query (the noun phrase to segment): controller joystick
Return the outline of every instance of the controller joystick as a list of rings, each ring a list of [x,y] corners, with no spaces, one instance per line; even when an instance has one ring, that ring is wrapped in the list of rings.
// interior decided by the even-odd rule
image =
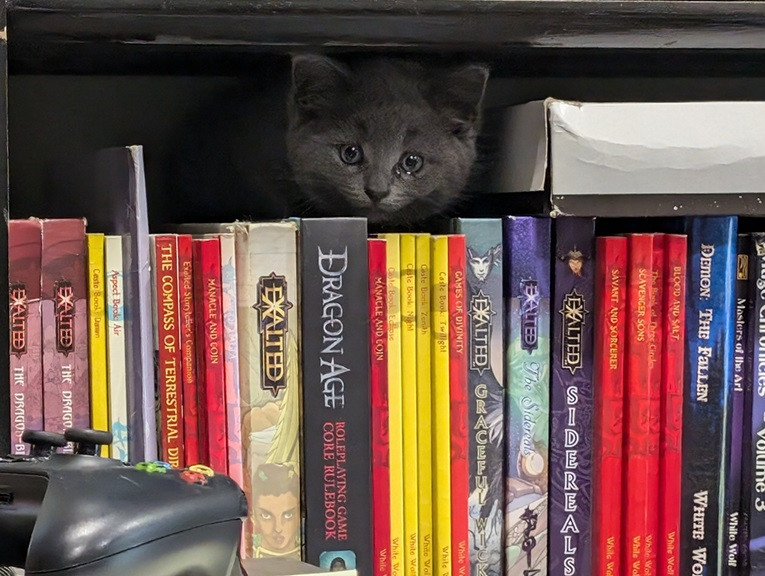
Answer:
[[[113,437],[110,432],[91,429],[68,428],[64,433],[64,439],[75,444],[74,453],[84,455],[99,455],[101,445],[111,445]]]
[[[67,440],[64,435],[52,432],[33,430],[25,430],[22,434],[22,440],[26,443],[30,444],[30,458],[49,458],[52,454],[56,452],[56,448],[62,448],[66,446]]]

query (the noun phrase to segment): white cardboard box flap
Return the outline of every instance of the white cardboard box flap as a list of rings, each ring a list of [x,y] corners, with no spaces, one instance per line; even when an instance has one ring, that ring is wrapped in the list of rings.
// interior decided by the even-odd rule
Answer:
[[[512,107],[507,113],[500,191],[513,192],[544,190],[547,176],[550,190],[552,196],[589,195],[688,194],[724,194],[765,192],[765,102],[597,103],[580,103],[548,99]]]

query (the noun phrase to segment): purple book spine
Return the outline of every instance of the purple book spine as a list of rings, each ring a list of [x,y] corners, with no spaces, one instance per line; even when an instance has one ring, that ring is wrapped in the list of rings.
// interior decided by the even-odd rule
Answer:
[[[89,408],[87,298],[85,221],[81,219],[53,219],[42,221],[42,284],[41,288],[43,340],[43,382],[44,428],[49,431],[62,432],[68,427],[89,428],[90,421]]]
[[[9,249],[9,304],[10,352],[11,443],[11,453],[17,455],[28,454],[28,447],[21,439],[24,430],[43,430],[42,347],[40,304],[41,225],[38,219],[24,220],[10,220],[8,229]]]
[[[551,403],[549,515],[549,576],[588,576],[590,572],[591,540],[591,497],[593,386],[594,263],[594,218],[559,217],[555,222],[556,238],[555,242],[553,332]]]

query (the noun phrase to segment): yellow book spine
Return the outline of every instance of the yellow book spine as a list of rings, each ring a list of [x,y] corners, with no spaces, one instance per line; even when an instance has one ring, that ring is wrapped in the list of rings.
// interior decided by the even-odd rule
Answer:
[[[390,576],[404,576],[404,529],[403,428],[402,380],[401,363],[401,288],[400,249],[399,234],[386,234],[380,236],[386,240],[388,327],[388,387],[389,453],[391,538],[390,557]]]
[[[107,327],[105,293],[104,233],[87,233],[88,257],[88,314],[89,336],[88,342],[91,410],[91,426],[96,429],[110,431],[108,405]],[[110,446],[103,446],[101,456],[110,457]]]
[[[417,423],[418,495],[419,564],[419,576],[433,576],[433,492],[431,415],[432,411],[431,390],[431,261],[430,234],[417,234],[415,238],[416,280],[416,324],[417,336],[416,355],[417,377]]]
[[[416,246],[415,235],[403,234],[400,238],[401,300],[402,327],[401,332],[402,382],[403,479],[405,546],[405,576],[419,576],[418,497],[418,482],[417,371],[417,295]]]
[[[431,303],[432,351],[431,361],[432,373],[432,386],[433,490],[434,525],[434,572],[436,576],[451,576],[452,559],[451,548],[451,443],[450,416],[450,393],[449,318],[449,296],[448,289],[449,267],[449,240],[447,236],[434,236],[431,243]]]

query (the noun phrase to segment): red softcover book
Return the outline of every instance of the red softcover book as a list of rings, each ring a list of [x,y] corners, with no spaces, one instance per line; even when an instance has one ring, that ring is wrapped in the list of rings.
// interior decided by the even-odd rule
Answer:
[[[622,540],[622,485],[624,386],[624,369],[626,350],[627,251],[627,237],[597,237],[596,242],[596,260],[595,287],[596,293],[594,362],[596,394],[595,393],[593,480],[593,575],[598,576],[621,576],[621,563],[620,552]]]
[[[661,373],[663,321],[664,252],[665,234],[654,234],[652,268],[652,296],[650,313],[651,319],[649,326],[649,362],[650,376],[649,380],[648,445],[649,451],[647,455],[649,462],[647,467],[646,510],[647,531],[644,546],[644,575],[656,575],[657,560],[659,509],[659,474],[661,419]]]
[[[450,235],[449,240],[449,308],[450,324],[449,329],[450,339],[449,360],[451,446],[451,517],[452,539],[452,575],[457,576],[469,576],[468,527],[469,470],[468,457],[468,383],[466,345],[466,244],[464,235]]]
[[[388,424],[387,329],[387,284],[386,241],[381,239],[368,239],[369,277],[370,352],[372,474],[374,572],[375,576],[388,576],[390,572],[390,539],[391,535],[390,512],[390,478]]]
[[[227,474],[227,463],[228,459],[225,392],[225,365],[224,360],[220,244],[218,237],[200,239],[193,239],[196,313],[197,329],[197,345],[201,349],[197,356],[197,375],[199,379],[200,396],[199,415],[204,415],[200,429],[201,443],[206,449],[201,458],[217,473]]]
[[[680,570],[679,545],[681,503],[683,382],[685,339],[685,310],[687,251],[687,236],[666,234],[664,252],[663,325],[663,351],[661,363],[661,411],[660,462],[659,466],[662,489],[659,494],[660,501],[659,508],[658,576],[677,576]]]
[[[622,570],[624,574],[644,576],[652,573],[646,563],[646,547],[651,547],[651,529],[656,510],[648,510],[649,490],[655,490],[651,483],[655,473],[657,447],[653,446],[649,422],[652,408],[652,371],[650,367],[651,341],[650,330],[653,296],[653,252],[654,236],[650,234],[633,234],[628,236],[628,291],[627,314],[627,348],[625,380],[625,458],[623,511],[625,511],[623,548],[625,565]]]
[[[179,274],[177,241],[174,234],[154,236],[155,258],[155,276],[157,300],[157,309],[158,357],[157,376],[161,417],[159,433],[161,458],[176,468],[185,467],[184,448],[181,361],[181,348],[179,286]]]
[[[198,407],[200,401],[197,383],[196,364],[196,339],[195,334],[196,326],[194,310],[194,286],[192,244],[191,235],[179,234],[177,239],[179,278],[181,368],[183,408],[183,422],[185,458],[188,465],[201,462],[199,439]]]

